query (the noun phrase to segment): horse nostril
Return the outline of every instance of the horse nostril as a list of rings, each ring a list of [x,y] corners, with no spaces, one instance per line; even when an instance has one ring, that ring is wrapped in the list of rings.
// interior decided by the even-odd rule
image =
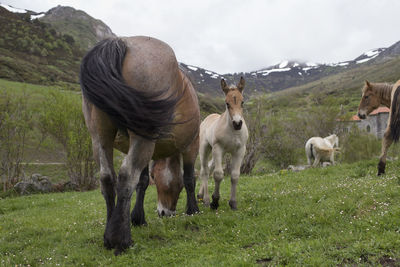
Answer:
[[[161,212],[161,216],[165,216],[165,211],[163,209]]]

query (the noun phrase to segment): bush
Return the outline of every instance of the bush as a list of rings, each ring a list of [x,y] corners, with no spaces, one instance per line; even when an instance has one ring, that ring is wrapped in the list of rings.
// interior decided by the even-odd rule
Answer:
[[[95,168],[92,152],[91,140],[85,124],[81,108],[81,103],[75,95],[67,94],[56,91],[46,97],[45,105],[43,105],[40,117],[40,127],[41,131],[44,136],[49,135],[53,136],[65,149],[67,156],[67,161],[66,163],[71,182],[77,184],[81,190],[86,190],[94,188],[97,184],[97,180],[94,176]]]
[[[21,95],[14,94],[10,94],[4,91],[0,96],[0,174],[3,191],[6,191],[14,186],[20,179],[23,172],[22,162],[23,158],[27,135],[32,127],[31,123],[32,113],[27,107],[27,101],[29,97],[25,92]]]
[[[350,132],[342,137],[341,144],[342,149],[340,155],[340,161],[350,163],[362,160],[370,159],[379,155],[381,147],[381,141],[374,136],[358,129],[358,127],[353,127]]]

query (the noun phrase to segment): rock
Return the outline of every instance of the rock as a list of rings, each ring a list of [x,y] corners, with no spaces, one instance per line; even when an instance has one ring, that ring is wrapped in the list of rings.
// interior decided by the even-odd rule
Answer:
[[[40,175],[41,174],[32,174],[31,179],[26,181],[22,181],[16,184],[14,187],[15,190],[22,195],[24,195],[36,193],[47,193],[52,192],[52,188],[53,188],[52,184],[48,178],[48,177]]]
[[[77,191],[79,188],[77,184],[73,183],[70,181],[66,182],[65,182],[63,186],[63,191]]]
[[[288,168],[288,170],[295,172],[302,171],[310,167],[307,165],[298,165],[300,166],[289,165]]]

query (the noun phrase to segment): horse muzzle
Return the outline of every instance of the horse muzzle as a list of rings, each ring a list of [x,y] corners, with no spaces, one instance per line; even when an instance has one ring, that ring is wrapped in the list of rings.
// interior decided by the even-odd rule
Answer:
[[[365,119],[366,117],[366,115],[365,114],[361,114],[359,113],[357,114],[360,119]]]
[[[243,122],[241,119],[239,122],[233,121],[233,128],[236,130],[240,130],[242,127]]]
[[[165,207],[160,203],[158,203],[157,211],[159,216],[160,217],[164,217],[164,216],[168,217],[171,216],[175,216],[176,214],[176,210],[171,210]]]

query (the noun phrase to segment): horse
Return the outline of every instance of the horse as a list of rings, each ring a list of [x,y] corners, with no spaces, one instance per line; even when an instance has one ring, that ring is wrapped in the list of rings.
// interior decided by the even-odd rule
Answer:
[[[242,76],[237,86],[233,85],[228,86],[223,78],[221,81],[221,87],[225,95],[226,109],[223,114],[212,114],[206,117],[200,126],[200,146],[199,151],[201,167],[200,174],[202,183],[198,194],[198,198],[203,200],[204,206],[209,206],[213,209],[217,209],[219,205],[219,201],[220,195],[219,190],[220,184],[224,176],[222,164],[223,157],[226,152],[232,154],[231,181],[231,192],[229,204],[232,210],[237,210],[236,192],[236,188],[240,174],[240,169],[242,161],[246,151],[246,143],[249,135],[247,127],[243,117],[243,97],[242,93],[246,82]],[[208,157],[212,151],[212,160],[210,163],[214,168],[213,174],[215,182],[215,188],[212,197],[212,201],[211,206],[209,201],[208,186],[209,168]]]
[[[307,158],[308,165],[312,165],[313,167],[317,167],[320,162],[329,161],[334,165],[334,153],[339,150],[334,148],[339,146],[339,139],[337,135],[333,134],[324,138],[318,137],[313,137],[309,139],[306,143],[305,147],[305,151]],[[314,162],[312,163],[313,158]]]
[[[82,92],[82,108],[86,124],[91,136],[95,160],[100,168],[101,191],[105,199],[107,210],[106,225],[104,233],[104,246],[108,249],[115,249],[115,255],[122,253],[132,244],[130,223],[137,225],[146,224],[143,207],[144,196],[149,182],[149,174],[148,165],[151,159],[157,160],[174,156],[179,154],[182,158],[183,172],[183,183],[187,193],[186,214],[193,214],[199,212],[195,195],[194,165],[197,155],[200,114],[197,96],[193,87],[186,75],[180,70],[174,53],[171,47],[162,41],[147,36],[137,36],[133,37],[111,38],[99,42],[82,58],[80,73],[80,81]],[[113,165],[113,146],[126,153],[117,177]],[[130,216],[131,195],[136,189],[136,204]]]
[[[366,80],[362,90],[362,95],[358,109],[358,117],[361,119],[365,119],[370,113],[381,105],[387,106],[390,110],[387,126],[382,141],[381,153],[378,165],[378,176],[379,176],[385,173],[387,152],[393,141],[398,142],[400,135],[400,88],[400,80],[394,84],[384,83],[371,83]]]

